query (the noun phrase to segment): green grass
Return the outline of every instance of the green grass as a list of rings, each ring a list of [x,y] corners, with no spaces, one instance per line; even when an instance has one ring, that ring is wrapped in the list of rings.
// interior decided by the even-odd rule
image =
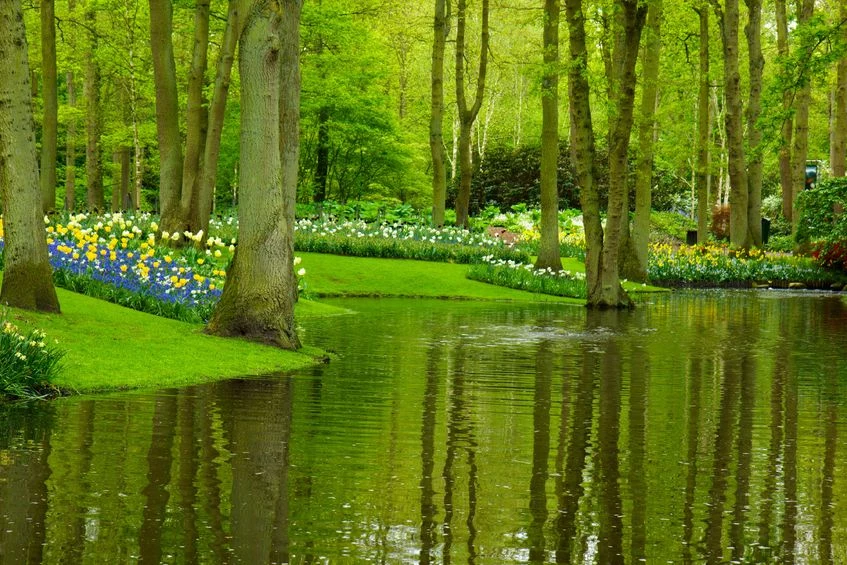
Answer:
[[[362,296],[385,297],[417,297],[527,301],[551,301],[584,304],[585,301],[520,291],[469,280],[466,276],[468,265],[393,259],[359,258],[309,253],[298,253],[307,272],[304,279],[306,292],[312,296],[323,297],[349,297]]]
[[[227,339],[202,334],[203,326],[166,319],[135,311],[92,298],[58,289],[62,315],[35,313],[9,308],[9,320],[23,328],[39,328],[45,331],[48,341],[58,340],[58,347],[66,352],[55,385],[61,388],[82,393],[126,389],[179,386],[234,377],[288,371],[311,365],[324,352],[307,347],[296,353],[238,339]],[[336,314],[344,311],[340,309],[304,301],[296,308],[298,318]]]

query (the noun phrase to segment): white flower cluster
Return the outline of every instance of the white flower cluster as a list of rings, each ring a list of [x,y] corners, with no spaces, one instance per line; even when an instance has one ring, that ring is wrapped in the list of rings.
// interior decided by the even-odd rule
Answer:
[[[585,274],[581,272],[576,272],[565,270],[561,270],[555,271],[551,268],[536,269],[534,265],[529,263],[523,263],[510,260],[497,259],[492,255],[483,256],[483,261],[493,267],[505,267],[517,270],[524,270],[535,276],[542,277],[552,277],[580,281],[585,280]]]

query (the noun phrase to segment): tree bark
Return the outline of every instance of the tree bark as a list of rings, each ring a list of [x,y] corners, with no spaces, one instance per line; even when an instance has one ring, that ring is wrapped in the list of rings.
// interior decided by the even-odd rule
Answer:
[[[730,181],[729,199],[730,211],[730,240],[732,245],[743,248],[750,247],[748,223],[748,192],[749,192],[744,143],[744,128],[742,120],[743,105],[741,97],[739,65],[739,9],[738,0],[726,0],[723,9],[716,0],[714,6],[720,26],[724,57],[724,74],[726,105],[725,124],[729,162],[728,166]]]
[[[783,95],[783,110],[786,114],[782,128],[782,138],[778,154],[780,183],[783,199],[783,215],[789,222],[793,221],[793,199],[791,153],[794,119],[793,115],[788,112],[792,103],[792,93],[787,91]],[[789,54],[787,16],[785,0],[774,0],[777,35],[777,50],[780,57],[787,58]]]
[[[65,186],[64,207],[66,211],[73,211],[75,207],[76,173],[76,147],[77,121],[72,115],[68,121],[66,134],[65,167]],[[67,71],[66,76],[67,98],[68,106],[72,109],[76,107],[76,94],[75,79],[73,71]]]
[[[209,38],[209,20],[210,0],[197,0],[195,5],[194,24],[194,37],[192,59],[188,76],[186,119],[186,136],[180,199],[180,215],[189,231],[196,233],[201,229],[199,198],[199,189],[200,171],[203,167],[202,159],[204,150],[208,117],[204,92]]]
[[[458,0],[457,11],[457,28],[455,58],[456,64],[456,85],[457,111],[460,124],[459,141],[459,185],[455,208],[456,214],[456,226],[469,228],[469,207],[472,173],[472,150],[471,146],[472,128],[482,104],[485,86],[489,45],[489,0],[482,0],[480,58],[475,97],[472,106],[468,107],[465,91],[465,38],[466,16],[466,0]]]
[[[181,140],[179,128],[179,111],[172,37],[172,7],[171,0],[149,0],[150,16],[151,49],[153,62],[156,104],[156,118],[159,149],[160,155],[159,194],[161,218],[160,229],[171,233],[182,232],[187,226],[181,215],[181,187],[183,172],[183,162]]]
[[[41,0],[41,36],[44,114],[43,120],[40,175],[43,207],[45,213],[55,209],[57,175],[56,170],[58,135],[58,105],[57,82],[56,43],[54,0]]]
[[[654,140],[657,124],[655,115],[658,102],[659,69],[661,41],[662,0],[654,0],[649,5],[646,24],[647,36],[644,47],[643,74],[643,86],[637,139],[638,143],[638,156],[636,168],[635,195],[635,213],[633,227],[622,254],[621,275],[631,280],[642,282],[647,281],[647,265],[650,228],[650,218],[652,195],[652,175],[654,155]],[[629,211],[625,209],[624,215]]]
[[[747,167],[748,183],[748,205],[747,220],[749,233],[748,238],[751,245],[762,247],[762,236],[761,213],[763,162],[761,145],[762,141],[762,134],[757,122],[761,112],[762,75],[765,62],[762,54],[761,33],[762,0],[745,0],[748,10],[748,23],[745,29],[748,47],[749,73],[749,96],[746,110],[747,126],[747,146],[749,150]]]
[[[111,207],[113,212],[124,210],[130,210],[134,207],[130,193],[130,147],[122,146],[115,151],[113,157],[116,164],[118,164],[120,173],[119,180],[113,187],[112,200]]]
[[[329,172],[330,151],[329,130],[329,109],[326,107],[322,107],[318,110],[316,161],[315,176],[315,185],[314,202],[319,203],[324,202],[327,198],[327,188]]]
[[[434,33],[431,69],[431,109],[429,139],[433,173],[432,186],[433,191],[432,222],[435,227],[443,227],[446,203],[446,173],[443,136],[444,94],[443,90],[444,74],[444,55],[446,40],[449,32],[448,19],[448,12],[449,4],[448,0],[435,0]]]
[[[832,175],[837,178],[847,175],[847,54],[838,60],[836,82],[833,100],[833,119],[831,155],[830,163]],[[842,21],[847,21],[847,3],[841,1],[839,16]],[[843,26],[842,39],[847,42],[847,26]]]
[[[697,163],[695,180],[698,206],[697,221],[698,242],[705,243],[708,237],[710,213],[709,190],[709,162],[710,126],[711,122],[710,109],[710,73],[709,32],[709,11],[705,6],[697,10],[699,18],[699,38],[700,42],[699,55],[698,125],[697,158]]]
[[[35,140],[30,92],[30,79],[25,28],[19,0],[10,0],[0,3],[0,72],[0,199],[2,203],[5,250],[4,275],[0,292],[0,303],[14,307],[59,313],[60,307],[53,284],[44,228],[40,186],[36,159]]]
[[[88,210],[92,212],[102,212],[105,206],[102,170],[101,142],[102,128],[102,112],[100,96],[100,69],[96,54],[98,46],[98,38],[96,30],[97,15],[94,7],[90,5],[86,8],[85,19],[89,33],[86,57],[86,67],[84,85],[84,95],[86,99],[86,133],[87,137],[86,148],[86,200]]]
[[[208,115],[208,124],[199,191],[199,207],[200,227],[207,235],[209,221],[213,208],[214,191],[217,175],[217,169],[220,152],[221,138],[229,88],[231,81],[231,72],[234,60],[237,42],[240,32],[240,20],[237,9],[238,5],[238,0],[230,0],[226,25],[217,64],[213,95]]]
[[[545,0],[544,5],[543,52],[544,72],[542,80],[541,103],[542,107],[541,163],[540,172],[541,232],[539,254],[535,264],[536,268],[549,268],[559,272],[562,268],[559,240],[558,209],[558,175],[559,137],[558,133],[559,39],[560,0]]]
[[[795,209],[796,197],[805,188],[805,169],[808,152],[809,109],[811,101],[811,78],[808,74],[808,70],[800,69],[800,86],[796,94],[794,105],[795,110],[794,125],[794,131],[792,136],[791,169],[790,203],[792,224],[796,225],[799,219]],[[797,7],[798,25],[801,26],[807,23],[812,17],[814,8],[814,0],[799,0]],[[809,54],[814,49],[813,45],[802,44],[799,48]]]
[[[293,225],[287,221],[294,204],[290,201],[290,187],[283,187],[297,172],[281,168],[281,147],[292,157],[298,143],[291,138],[280,140],[280,110],[288,107],[299,93],[281,92],[281,86],[291,89],[298,82],[282,75],[294,72],[290,64],[282,64],[299,45],[298,37],[290,21],[295,15],[299,17],[300,3],[295,0],[287,0],[280,11],[271,0],[242,0],[238,9],[244,20],[244,27],[240,37],[239,68],[241,79],[241,117],[239,186],[240,190],[238,247],[227,273],[227,280],[222,296],[206,330],[215,335],[244,337],[288,349],[300,347],[294,323],[291,283]],[[280,101],[280,96],[290,97],[288,102]]]

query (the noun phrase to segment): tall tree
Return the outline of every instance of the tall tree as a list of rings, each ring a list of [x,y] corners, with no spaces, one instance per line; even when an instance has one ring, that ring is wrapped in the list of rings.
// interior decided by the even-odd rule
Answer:
[[[25,29],[19,0],[9,0],[0,4],[0,80],[0,196],[4,220],[5,258],[4,273],[0,295],[0,302],[11,306],[42,311],[59,312],[60,308],[53,283],[42,216],[42,206],[33,127],[33,117],[30,99],[30,78]]]
[[[200,221],[199,228],[207,234],[210,216],[212,211],[218,164],[221,147],[221,139],[232,70],[238,38],[240,34],[240,21],[237,10],[238,0],[229,0],[229,5],[225,29],[217,63],[212,98],[208,113],[208,121],[198,194],[198,214]]]
[[[621,275],[629,279],[642,282],[647,280],[647,260],[650,228],[654,151],[654,140],[657,124],[655,115],[658,102],[658,93],[661,41],[661,23],[663,15],[662,0],[653,0],[649,5],[646,24],[647,36],[643,50],[643,86],[637,137],[638,147],[635,187],[635,213],[631,233],[628,229],[628,198],[624,210],[624,232],[625,238],[621,261]]]
[[[833,120],[831,152],[830,163],[832,175],[838,177],[845,176],[847,170],[847,53],[839,59],[837,66],[836,81],[833,99]],[[842,22],[847,21],[847,3],[841,1],[839,15]],[[847,42],[847,25],[842,25],[842,41]]]
[[[160,158],[159,185],[161,220],[160,225],[161,231],[173,232],[182,232],[185,226],[180,214],[183,162],[181,140],[179,125],[179,109],[172,35],[172,16],[173,8],[171,0],[149,0],[150,12],[150,31],[156,99],[156,119]]]
[[[56,170],[58,135],[58,102],[55,19],[54,0],[41,0],[41,37],[44,115],[43,120],[40,174],[43,210],[47,212],[55,208],[57,175]]]
[[[794,130],[792,136],[790,201],[792,222],[796,225],[798,218],[794,208],[797,194],[805,187],[805,172],[808,153],[809,123],[809,111],[811,100],[811,90],[812,80],[808,69],[800,69],[799,85],[794,102]],[[807,24],[812,17],[815,4],[814,0],[797,0],[797,13],[798,27]],[[802,37],[799,47],[800,52],[810,58],[816,47],[816,40],[805,33]]]
[[[541,234],[539,252],[535,267],[540,268],[550,268],[557,271],[562,269],[559,241],[558,210],[558,175],[559,137],[558,131],[559,39],[560,0],[544,0],[543,53],[544,68],[541,97],[542,109],[541,160],[540,174],[541,210]]]
[[[748,21],[745,31],[748,46],[749,76],[749,95],[746,109],[748,160],[747,166],[748,186],[748,202],[747,219],[749,234],[748,239],[752,245],[762,246],[761,208],[763,167],[762,148],[762,134],[758,122],[761,111],[762,78],[765,61],[762,54],[761,33],[762,0],[745,0],[748,12]]]
[[[749,191],[744,142],[744,128],[742,119],[743,105],[741,94],[741,81],[739,69],[739,7],[738,0],[724,0],[723,5],[720,0],[712,0],[721,32],[724,60],[724,87],[726,103],[725,124],[727,143],[730,186],[729,200],[730,210],[730,240],[733,245],[746,248],[750,245],[748,222]]]
[[[783,110],[786,114],[782,128],[782,138],[778,154],[780,183],[783,197],[783,214],[786,220],[792,221],[793,213],[793,201],[791,153],[794,120],[793,115],[789,111],[792,103],[793,95],[791,91],[787,90],[783,93]],[[777,48],[779,57],[786,60],[789,54],[788,31],[786,0],[774,0],[774,6],[777,34]]]
[[[481,34],[480,55],[474,102],[469,108],[465,92],[465,67],[466,51],[465,38],[467,10],[465,0],[458,0],[457,9],[457,26],[455,56],[455,73],[457,110],[460,127],[459,138],[459,185],[455,206],[457,226],[469,227],[469,209],[472,173],[472,150],[471,139],[473,126],[482,104],[485,90],[489,44],[489,0],[481,0]]]
[[[72,112],[68,120],[66,134],[65,157],[65,185],[64,208],[67,211],[73,211],[75,207],[76,175],[76,147],[77,121]],[[74,72],[69,70],[66,74],[67,100],[68,106],[72,109],[76,107],[76,89]]]
[[[449,0],[435,0],[435,11],[433,28],[434,33],[431,68],[431,105],[429,139],[433,175],[432,180],[432,221],[434,226],[438,227],[443,226],[446,202],[446,174],[443,133],[444,95],[443,89],[444,75],[444,56],[446,40],[449,33]]]
[[[289,131],[284,141],[280,139],[280,111],[290,107],[291,100],[299,96],[293,76],[299,41],[295,16],[300,14],[301,4],[296,0],[287,0],[281,8],[271,0],[241,0],[239,9],[244,25],[239,42],[239,68],[241,79],[241,118],[239,186],[240,190],[238,247],[227,273],[227,284],[207,328],[210,333],[225,336],[240,336],[290,349],[300,347],[293,316],[294,293],[291,289],[293,223],[288,221],[294,206],[289,187],[283,187],[283,174],[288,184],[297,174],[281,168],[281,153],[296,156],[296,142]],[[289,97],[289,102],[279,100],[280,96]]]
[[[86,200],[88,209],[93,212],[99,212],[104,210],[104,189],[103,185],[101,145],[102,129],[102,113],[100,89],[101,74],[97,53],[99,40],[97,28],[97,11],[93,2],[89,2],[85,9],[84,17],[88,34],[85,57],[84,95],[86,99],[86,133],[87,137],[86,148]]]
[[[610,308],[629,307],[632,303],[620,284],[618,265],[623,216],[623,192],[626,188],[628,144],[633,122],[635,79],[635,66],[647,5],[639,6],[637,0],[618,0],[617,7],[620,15],[610,73],[612,111],[615,118],[611,124],[609,159],[610,177],[607,221],[605,232],[601,224],[599,188],[595,180],[594,162],[595,154],[593,127],[590,106],[590,89],[588,81],[588,62],[583,5],[581,0],[566,0],[566,11],[570,35],[569,40],[570,55],[569,88],[571,131],[571,155],[577,171],[586,237],[586,274],[588,290],[588,306],[594,308]]]
[[[699,21],[699,83],[697,109],[697,163],[695,177],[697,197],[697,233],[699,242],[705,242],[708,236],[708,231],[710,214],[709,183],[710,153],[709,149],[711,129],[710,80],[709,19],[709,11],[706,6],[701,6],[696,10]]]

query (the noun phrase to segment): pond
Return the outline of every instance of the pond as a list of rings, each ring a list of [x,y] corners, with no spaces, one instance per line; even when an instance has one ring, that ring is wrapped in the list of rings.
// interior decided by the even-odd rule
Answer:
[[[633,312],[587,312],[581,307],[414,300],[352,300],[335,302],[358,313],[312,321],[301,330],[306,341],[338,352],[335,360],[298,374],[237,380],[187,388],[0,406],[0,563],[512,563],[715,563],[722,562],[847,563],[847,353],[847,295],[783,291],[682,292],[653,298]]]

